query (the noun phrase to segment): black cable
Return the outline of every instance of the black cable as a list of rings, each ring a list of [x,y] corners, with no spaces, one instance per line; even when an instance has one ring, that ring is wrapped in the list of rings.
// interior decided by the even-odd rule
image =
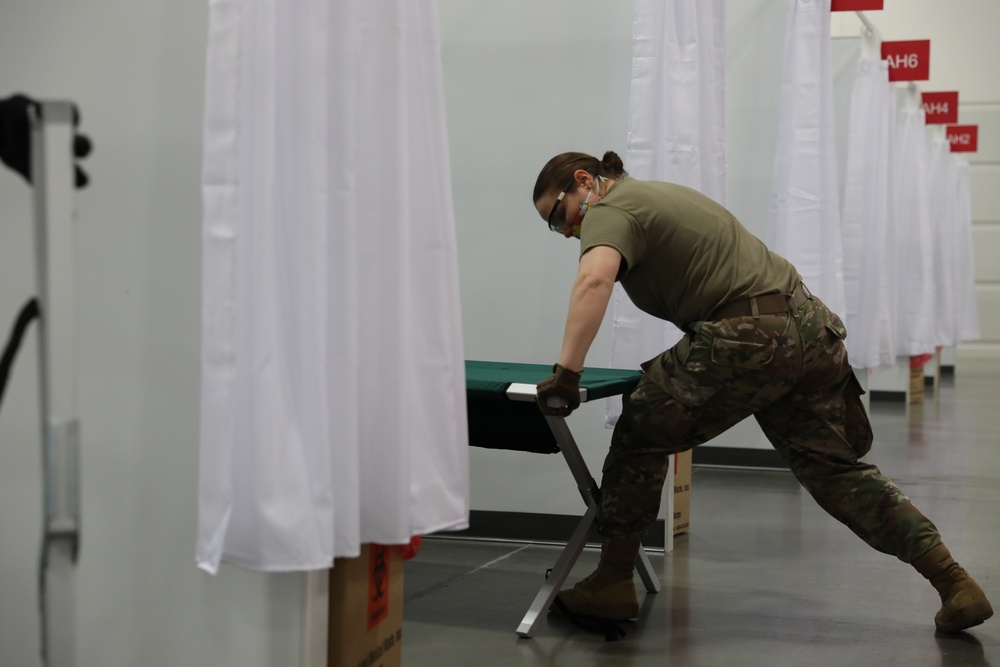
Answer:
[[[1,406],[10,371],[27,328],[34,319],[38,318],[40,310],[36,298],[31,298],[22,308],[16,319],[9,338],[0,359],[0,406]]]

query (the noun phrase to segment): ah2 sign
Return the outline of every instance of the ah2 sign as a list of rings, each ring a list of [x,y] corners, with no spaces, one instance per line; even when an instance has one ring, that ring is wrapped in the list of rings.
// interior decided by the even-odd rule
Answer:
[[[978,125],[953,125],[946,128],[946,135],[949,142],[952,152],[977,152],[978,148]]]
[[[882,59],[887,60],[889,65],[889,81],[924,81],[929,79],[930,63],[930,40],[912,40],[904,41],[882,42]]]

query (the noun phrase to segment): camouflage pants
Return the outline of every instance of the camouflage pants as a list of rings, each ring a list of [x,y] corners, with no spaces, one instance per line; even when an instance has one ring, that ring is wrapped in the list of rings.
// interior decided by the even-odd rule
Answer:
[[[858,461],[872,446],[872,430],[860,397],[863,392],[849,364],[842,340],[846,334],[843,323],[815,296],[790,314],[737,317],[697,324],[676,346],[643,365],[645,374],[635,390],[623,398],[623,411],[616,427],[604,467],[598,527],[605,536],[642,537],[656,518],[670,456],[705,442],[752,414],[794,475],[824,509],[876,549],[911,563],[941,541],[937,529],[876,466]]]

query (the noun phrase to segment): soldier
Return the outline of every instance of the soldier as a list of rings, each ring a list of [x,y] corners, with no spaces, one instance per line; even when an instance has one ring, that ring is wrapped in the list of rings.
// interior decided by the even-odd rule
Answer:
[[[860,397],[863,392],[847,360],[843,322],[804,286],[795,268],[747,231],[729,211],[696,191],[674,184],[631,179],[617,154],[608,151],[601,160],[583,153],[565,153],[552,158],[539,173],[533,193],[534,207],[554,232],[581,240],[581,259],[572,292],[560,357],[552,375],[538,384],[538,403],[543,413],[564,416],[579,406],[579,381],[587,352],[598,331],[616,280],[639,309],[679,326],[686,334],[677,345],[642,365],[644,374],[636,389],[625,397],[604,467],[597,524],[603,539],[598,569],[558,597],[571,612],[611,620],[634,618],[639,612],[632,574],[641,539],[656,518],[670,455],[692,449],[752,414],[791,471],[822,507],[872,547],[910,564],[934,586],[943,600],[934,622],[942,632],[959,632],[992,617],[992,608],[980,586],[954,561],[933,523],[875,466],[859,461],[872,447],[872,430]]]

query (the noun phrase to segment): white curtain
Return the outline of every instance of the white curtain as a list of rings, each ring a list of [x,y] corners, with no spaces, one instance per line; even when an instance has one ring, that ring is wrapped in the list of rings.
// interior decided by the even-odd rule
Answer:
[[[969,165],[965,159],[956,157],[955,186],[955,266],[954,297],[957,308],[956,317],[957,337],[959,341],[972,341],[981,338],[975,275],[970,192]]]
[[[204,146],[203,361],[199,522],[196,558],[200,567],[214,573],[222,560],[263,571],[329,568],[335,557],[357,555],[362,542],[404,543],[414,534],[468,526],[468,454],[456,252],[435,0],[211,0]]]
[[[920,105],[920,92],[911,85],[902,89],[899,106],[895,163],[895,203],[897,231],[897,353],[906,357],[934,352],[934,296],[933,285],[934,271],[928,185],[928,141],[926,135],[925,113]]]
[[[934,304],[934,341],[937,346],[951,346],[957,344],[957,325],[954,281],[955,219],[955,192],[957,185],[954,160],[942,126],[931,126],[928,130],[930,136],[928,182],[934,275],[933,280]]]
[[[694,188],[721,203],[725,204],[725,0],[634,0],[632,78],[626,167],[632,176],[645,180],[669,181]],[[633,369],[676,343],[683,335],[675,326],[641,312],[631,302],[620,286],[616,285],[614,297],[611,367]],[[606,423],[613,426],[621,412],[621,397],[607,400]]]
[[[770,204],[769,246],[795,265],[808,288],[838,314],[845,313],[842,239],[837,168],[836,129],[830,37],[830,0],[790,0],[787,38],[783,69],[778,137]]]
[[[892,250],[893,223],[891,179],[892,137],[894,130],[894,86],[888,82],[888,63],[880,58],[879,39],[863,35],[862,40],[874,40],[876,44],[867,44],[859,63],[852,93],[847,149],[847,162],[843,199],[842,227],[844,242],[845,321],[849,333],[846,344],[852,365],[859,368],[872,368],[895,363],[894,302],[895,254]]]

